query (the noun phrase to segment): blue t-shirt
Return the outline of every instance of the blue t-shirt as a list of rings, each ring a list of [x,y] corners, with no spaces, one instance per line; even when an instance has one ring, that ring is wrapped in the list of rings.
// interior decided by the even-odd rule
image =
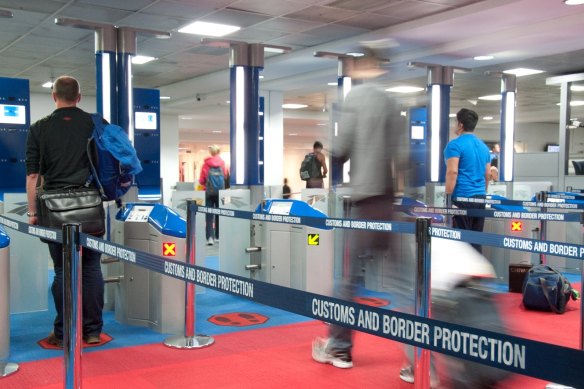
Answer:
[[[486,164],[490,163],[490,151],[484,142],[472,133],[464,133],[448,143],[444,151],[444,157],[446,161],[451,158],[455,157],[459,158],[458,175],[452,197],[467,197],[486,194],[486,184],[485,180]]]

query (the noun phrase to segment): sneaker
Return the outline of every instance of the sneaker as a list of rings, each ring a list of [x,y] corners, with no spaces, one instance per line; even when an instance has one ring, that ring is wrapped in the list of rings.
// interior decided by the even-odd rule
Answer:
[[[97,344],[101,343],[101,340],[99,335],[89,335],[84,337],[84,342],[87,344]]]
[[[214,242],[213,238],[208,238],[207,240],[207,244],[208,246],[212,246],[214,243]]]
[[[55,332],[51,332],[49,336],[46,338],[46,342],[51,345],[54,346],[61,348],[63,347],[63,339],[58,339],[54,333]]]
[[[342,350],[328,350],[327,352],[328,339],[316,338],[312,344],[312,358],[316,361],[322,363],[327,363],[331,364],[335,367],[345,369],[353,367],[353,365],[350,351]]]
[[[215,238],[214,241],[215,243],[219,243],[219,238]]]
[[[405,367],[400,370],[400,379],[408,383],[414,383],[414,370],[413,365],[410,365]],[[438,388],[440,384],[439,380],[431,374],[430,381],[430,387],[431,389]]]

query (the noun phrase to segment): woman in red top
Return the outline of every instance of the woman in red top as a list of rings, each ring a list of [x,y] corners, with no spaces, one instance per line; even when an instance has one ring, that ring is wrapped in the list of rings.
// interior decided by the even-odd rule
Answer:
[[[209,146],[210,156],[205,159],[200,173],[199,183],[205,187],[206,195],[206,200],[205,205],[208,207],[219,207],[219,190],[225,189],[225,185],[229,175],[223,160],[219,155],[221,149],[214,144]],[[206,214],[206,233],[207,245],[212,245],[219,240],[219,219],[216,215]]]

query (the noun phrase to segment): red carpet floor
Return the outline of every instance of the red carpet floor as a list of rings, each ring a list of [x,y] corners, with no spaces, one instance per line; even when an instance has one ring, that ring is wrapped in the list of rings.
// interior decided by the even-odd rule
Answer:
[[[312,361],[310,354],[311,341],[316,336],[326,334],[326,326],[318,321],[299,324],[233,333],[217,336],[214,346],[198,350],[174,350],[159,344],[91,352],[83,355],[83,387],[100,389],[133,388],[147,389],[154,388],[377,388],[413,389],[413,385],[402,382],[398,377],[405,360],[399,343],[360,333],[356,333],[354,355],[354,369],[342,370]],[[579,315],[579,303],[570,302],[570,310],[563,315],[525,311],[520,306],[521,294],[506,294],[500,296],[500,307],[515,334],[522,336],[572,347],[578,347]],[[63,358],[54,358],[35,362],[23,363],[19,372],[11,376],[0,380],[0,387],[4,389],[63,388]],[[546,382],[522,376],[515,376],[500,385],[500,388],[544,388]]]

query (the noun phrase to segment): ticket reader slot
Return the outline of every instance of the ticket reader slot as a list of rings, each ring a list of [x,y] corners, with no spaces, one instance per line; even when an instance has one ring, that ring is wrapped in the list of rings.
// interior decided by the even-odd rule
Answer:
[[[123,276],[119,285],[115,303],[116,319],[125,324],[149,327],[163,333],[181,333],[184,329],[184,300],[185,286],[184,282],[124,261],[123,266]],[[186,221],[168,207],[158,204],[134,204],[130,203],[116,215],[116,220],[124,225],[117,227],[123,235],[123,244],[127,247],[159,256],[184,262],[186,253]]]
[[[255,273],[255,278],[271,283],[321,294],[331,294],[334,275],[333,256],[333,236],[331,228],[321,229],[303,225],[302,217],[326,218],[325,214],[302,201],[294,200],[268,199],[257,207],[256,213],[261,213],[262,217],[254,222],[257,252],[250,254],[251,261],[247,267]]]

